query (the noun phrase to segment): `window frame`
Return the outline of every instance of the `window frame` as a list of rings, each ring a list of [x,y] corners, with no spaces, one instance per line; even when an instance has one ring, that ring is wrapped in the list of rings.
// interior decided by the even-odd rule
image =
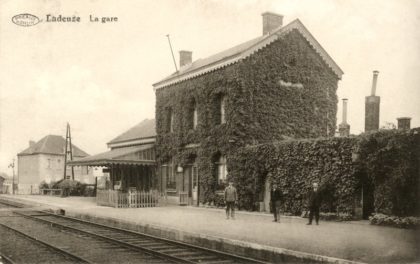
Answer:
[[[166,163],[161,166],[162,172],[165,171],[165,189],[171,191],[176,190],[176,176],[174,172],[174,169],[173,162],[171,159],[170,161]]]
[[[222,95],[222,98],[221,96],[219,104],[220,110],[219,110],[220,112],[220,124],[225,124],[226,122],[226,95]]]
[[[227,160],[226,155],[220,155],[218,160],[214,163],[217,165],[217,174],[216,172],[217,183],[220,187],[220,185],[225,185],[227,182],[227,177],[228,173],[227,166]]]

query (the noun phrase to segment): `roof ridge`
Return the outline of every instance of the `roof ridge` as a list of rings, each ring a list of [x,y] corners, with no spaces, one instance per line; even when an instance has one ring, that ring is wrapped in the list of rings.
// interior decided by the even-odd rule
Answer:
[[[50,135],[45,136],[42,140],[41,138],[41,142],[44,138],[45,140],[44,139],[43,143],[39,151],[39,152],[43,151],[44,147],[45,149],[46,142],[47,142]],[[34,150],[33,152],[35,152]]]
[[[315,51],[332,70],[340,80],[343,73],[341,69],[298,18],[289,23],[285,26],[281,26],[274,30],[272,33],[255,38],[212,55],[204,59],[200,59],[193,62],[190,67],[183,72],[176,72],[161,80],[153,84],[154,90],[161,88],[199,76],[227,66],[235,63],[251,55],[275,41],[281,36],[290,33],[293,29],[297,29],[302,36],[308,41]],[[205,61],[209,60],[208,64],[199,65],[194,69],[194,65],[201,60]],[[235,48],[243,48],[237,51],[235,51]],[[227,53],[226,56],[220,56],[224,53]],[[245,45],[249,42],[249,46]]]

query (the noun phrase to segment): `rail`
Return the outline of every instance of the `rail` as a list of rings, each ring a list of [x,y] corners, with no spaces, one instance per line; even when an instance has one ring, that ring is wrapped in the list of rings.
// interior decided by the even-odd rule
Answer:
[[[223,263],[268,263],[262,261],[215,250],[202,247],[181,242],[158,237],[125,229],[105,225],[88,221],[60,215],[56,215],[45,212],[49,215],[33,215],[21,212],[15,212],[20,215],[35,220],[46,223],[50,226],[65,229],[73,232],[82,233],[87,235],[116,243],[128,248],[139,250],[164,259],[178,263],[198,263],[202,262]]]

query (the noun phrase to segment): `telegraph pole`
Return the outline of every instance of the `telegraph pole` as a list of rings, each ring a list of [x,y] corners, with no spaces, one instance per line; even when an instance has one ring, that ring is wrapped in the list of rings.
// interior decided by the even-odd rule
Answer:
[[[67,162],[68,160],[72,161],[73,158],[72,151],[71,137],[70,126],[68,122],[67,125],[66,136],[65,151],[64,170],[64,179],[66,179],[67,166]],[[74,170],[73,166],[71,166],[72,180],[74,180]]]

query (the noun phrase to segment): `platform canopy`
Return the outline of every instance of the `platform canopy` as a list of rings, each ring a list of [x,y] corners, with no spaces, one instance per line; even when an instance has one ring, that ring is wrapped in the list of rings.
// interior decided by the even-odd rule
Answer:
[[[67,164],[71,166],[100,166],[123,165],[145,165],[154,166],[156,162],[155,163],[154,156],[154,144],[147,144],[143,145],[130,147],[117,148],[106,152],[91,156],[71,161],[70,160]]]

